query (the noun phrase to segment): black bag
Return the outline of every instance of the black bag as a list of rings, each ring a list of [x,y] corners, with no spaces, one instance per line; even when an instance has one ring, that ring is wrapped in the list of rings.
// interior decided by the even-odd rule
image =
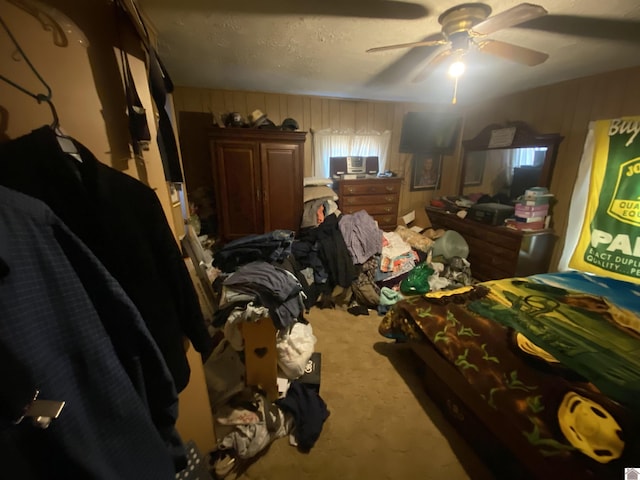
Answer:
[[[146,115],[146,111],[142,104],[136,89],[131,72],[127,54],[121,50],[122,60],[124,70],[125,90],[129,123],[129,129],[132,141],[132,147],[135,154],[140,155],[143,150],[148,150],[151,137]]]

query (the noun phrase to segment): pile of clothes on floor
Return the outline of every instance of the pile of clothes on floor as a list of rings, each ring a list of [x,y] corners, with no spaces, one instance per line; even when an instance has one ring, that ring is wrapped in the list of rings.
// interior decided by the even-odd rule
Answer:
[[[316,341],[311,324],[304,319],[306,297],[292,250],[294,231],[278,230],[265,234],[242,238],[226,244],[223,249],[214,253],[212,262],[216,273],[213,285],[220,300],[211,325],[217,333],[217,345],[203,366],[215,424],[217,448],[212,455],[214,473],[220,478],[244,468],[248,461],[266,448],[273,440],[289,436],[289,442],[304,451],[309,451],[318,439],[329,412],[326,404],[319,394],[319,384],[302,381],[314,352]],[[272,401],[264,390],[257,386],[248,386],[243,325],[266,319],[273,323],[277,358],[279,397]]]
[[[466,258],[469,246],[457,232],[429,229],[420,234],[404,226],[398,226],[392,233],[380,230],[375,220],[364,209],[352,214],[341,214],[335,207],[331,196],[310,201],[314,205],[309,211],[318,224],[302,228],[297,237],[292,230],[277,230],[263,234],[247,236],[220,246],[213,254],[213,266],[221,272],[221,278],[239,270],[236,278],[256,269],[256,264],[265,263],[281,271],[288,272],[288,277],[280,275],[283,286],[272,286],[278,293],[277,301],[287,301],[289,309],[296,314],[303,310],[307,311],[313,306],[324,308],[341,307],[356,315],[376,310],[383,314],[390,300],[403,298],[402,296],[458,287],[472,284],[471,267]],[[301,294],[296,300],[280,297],[291,292],[294,284],[300,286]],[[416,288],[416,276],[425,279],[425,272],[430,272],[420,288]],[[456,242],[465,248],[441,248]],[[219,316],[226,318],[227,311],[220,311]],[[264,272],[265,281],[270,277]]]
[[[329,414],[327,406],[319,394],[319,386],[300,381],[314,352],[316,339],[305,315],[311,307],[346,309],[354,315],[368,315],[371,309],[383,315],[395,303],[406,296],[471,284],[470,266],[464,255],[447,258],[438,252],[438,242],[447,236],[447,232],[429,229],[423,235],[401,225],[393,232],[383,232],[364,209],[353,214],[341,214],[330,191],[316,189],[317,198],[311,198],[305,208],[304,226],[297,235],[291,230],[278,230],[244,237],[219,245],[213,244],[210,269],[215,271],[213,285],[219,302],[211,325],[217,333],[217,346],[204,365],[210,400],[216,423],[217,450],[214,454],[214,467],[219,478],[265,449],[275,439],[288,437],[291,443],[306,452],[313,447]],[[271,402],[260,388],[247,387],[244,324],[266,318],[272,320],[275,331],[279,380],[284,380],[279,399]]]
[[[384,313],[389,306],[403,296],[465,285],[472,283],[470,265],[466,259],[468,248],[462,237],[454,232],[428,229],[423,234],[399,225],[394,232],[385,232],[379,229],[375,219],[364,210],[349,214],[342,214],[338,209],[336,192],[331,188],[332,180],[320,178],[305,178],[304,191],[304,211],[300,232],[292,246],[292,252],[307,281],[307,285],[302,284],[307,297],[306,306],[316,305],[322,308],[343,307],[354,315],[367,314],[372,309]],[[450,245],[463,242],[465,249],[438,248],[439,244]],[[415,288],[419,278],[423,279],[429,270],[428,281],[422,281],[421,288]],[[455,234],[455,243],[450,237]]]

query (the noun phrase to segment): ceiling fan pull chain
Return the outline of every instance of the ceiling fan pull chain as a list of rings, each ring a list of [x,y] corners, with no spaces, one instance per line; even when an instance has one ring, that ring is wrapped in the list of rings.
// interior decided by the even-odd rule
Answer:
[[[455,77],[454,80],[454,90],[452,102],[453,105],[457,104],[457,95],[458,83],[459,77]]]

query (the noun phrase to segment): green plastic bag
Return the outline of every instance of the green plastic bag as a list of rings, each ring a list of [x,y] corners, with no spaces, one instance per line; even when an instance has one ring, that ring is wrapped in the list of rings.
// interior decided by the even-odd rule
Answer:
[[[430,291],[430,286],[428,280],[430,276],[434,274],[434,270],[425,263],[421,263],[413,268],[405,279],[401,281],[400,288],[401,292],[409,295],[426,293]]]

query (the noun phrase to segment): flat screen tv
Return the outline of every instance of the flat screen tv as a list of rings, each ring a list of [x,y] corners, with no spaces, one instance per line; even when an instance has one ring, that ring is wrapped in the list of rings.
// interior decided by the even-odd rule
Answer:
[[[462,120],[460,116],[449,113],[427,112],[407,112],[403,119],[399,151],[401,153],[450,154],[454,152],[461,126]]]
[[[522,166],[513,168],[513,176],[510,188],[510,197],[512,201],[514,201],[525,193],[526,190],[539,185],[542,167],[528,166]]]

